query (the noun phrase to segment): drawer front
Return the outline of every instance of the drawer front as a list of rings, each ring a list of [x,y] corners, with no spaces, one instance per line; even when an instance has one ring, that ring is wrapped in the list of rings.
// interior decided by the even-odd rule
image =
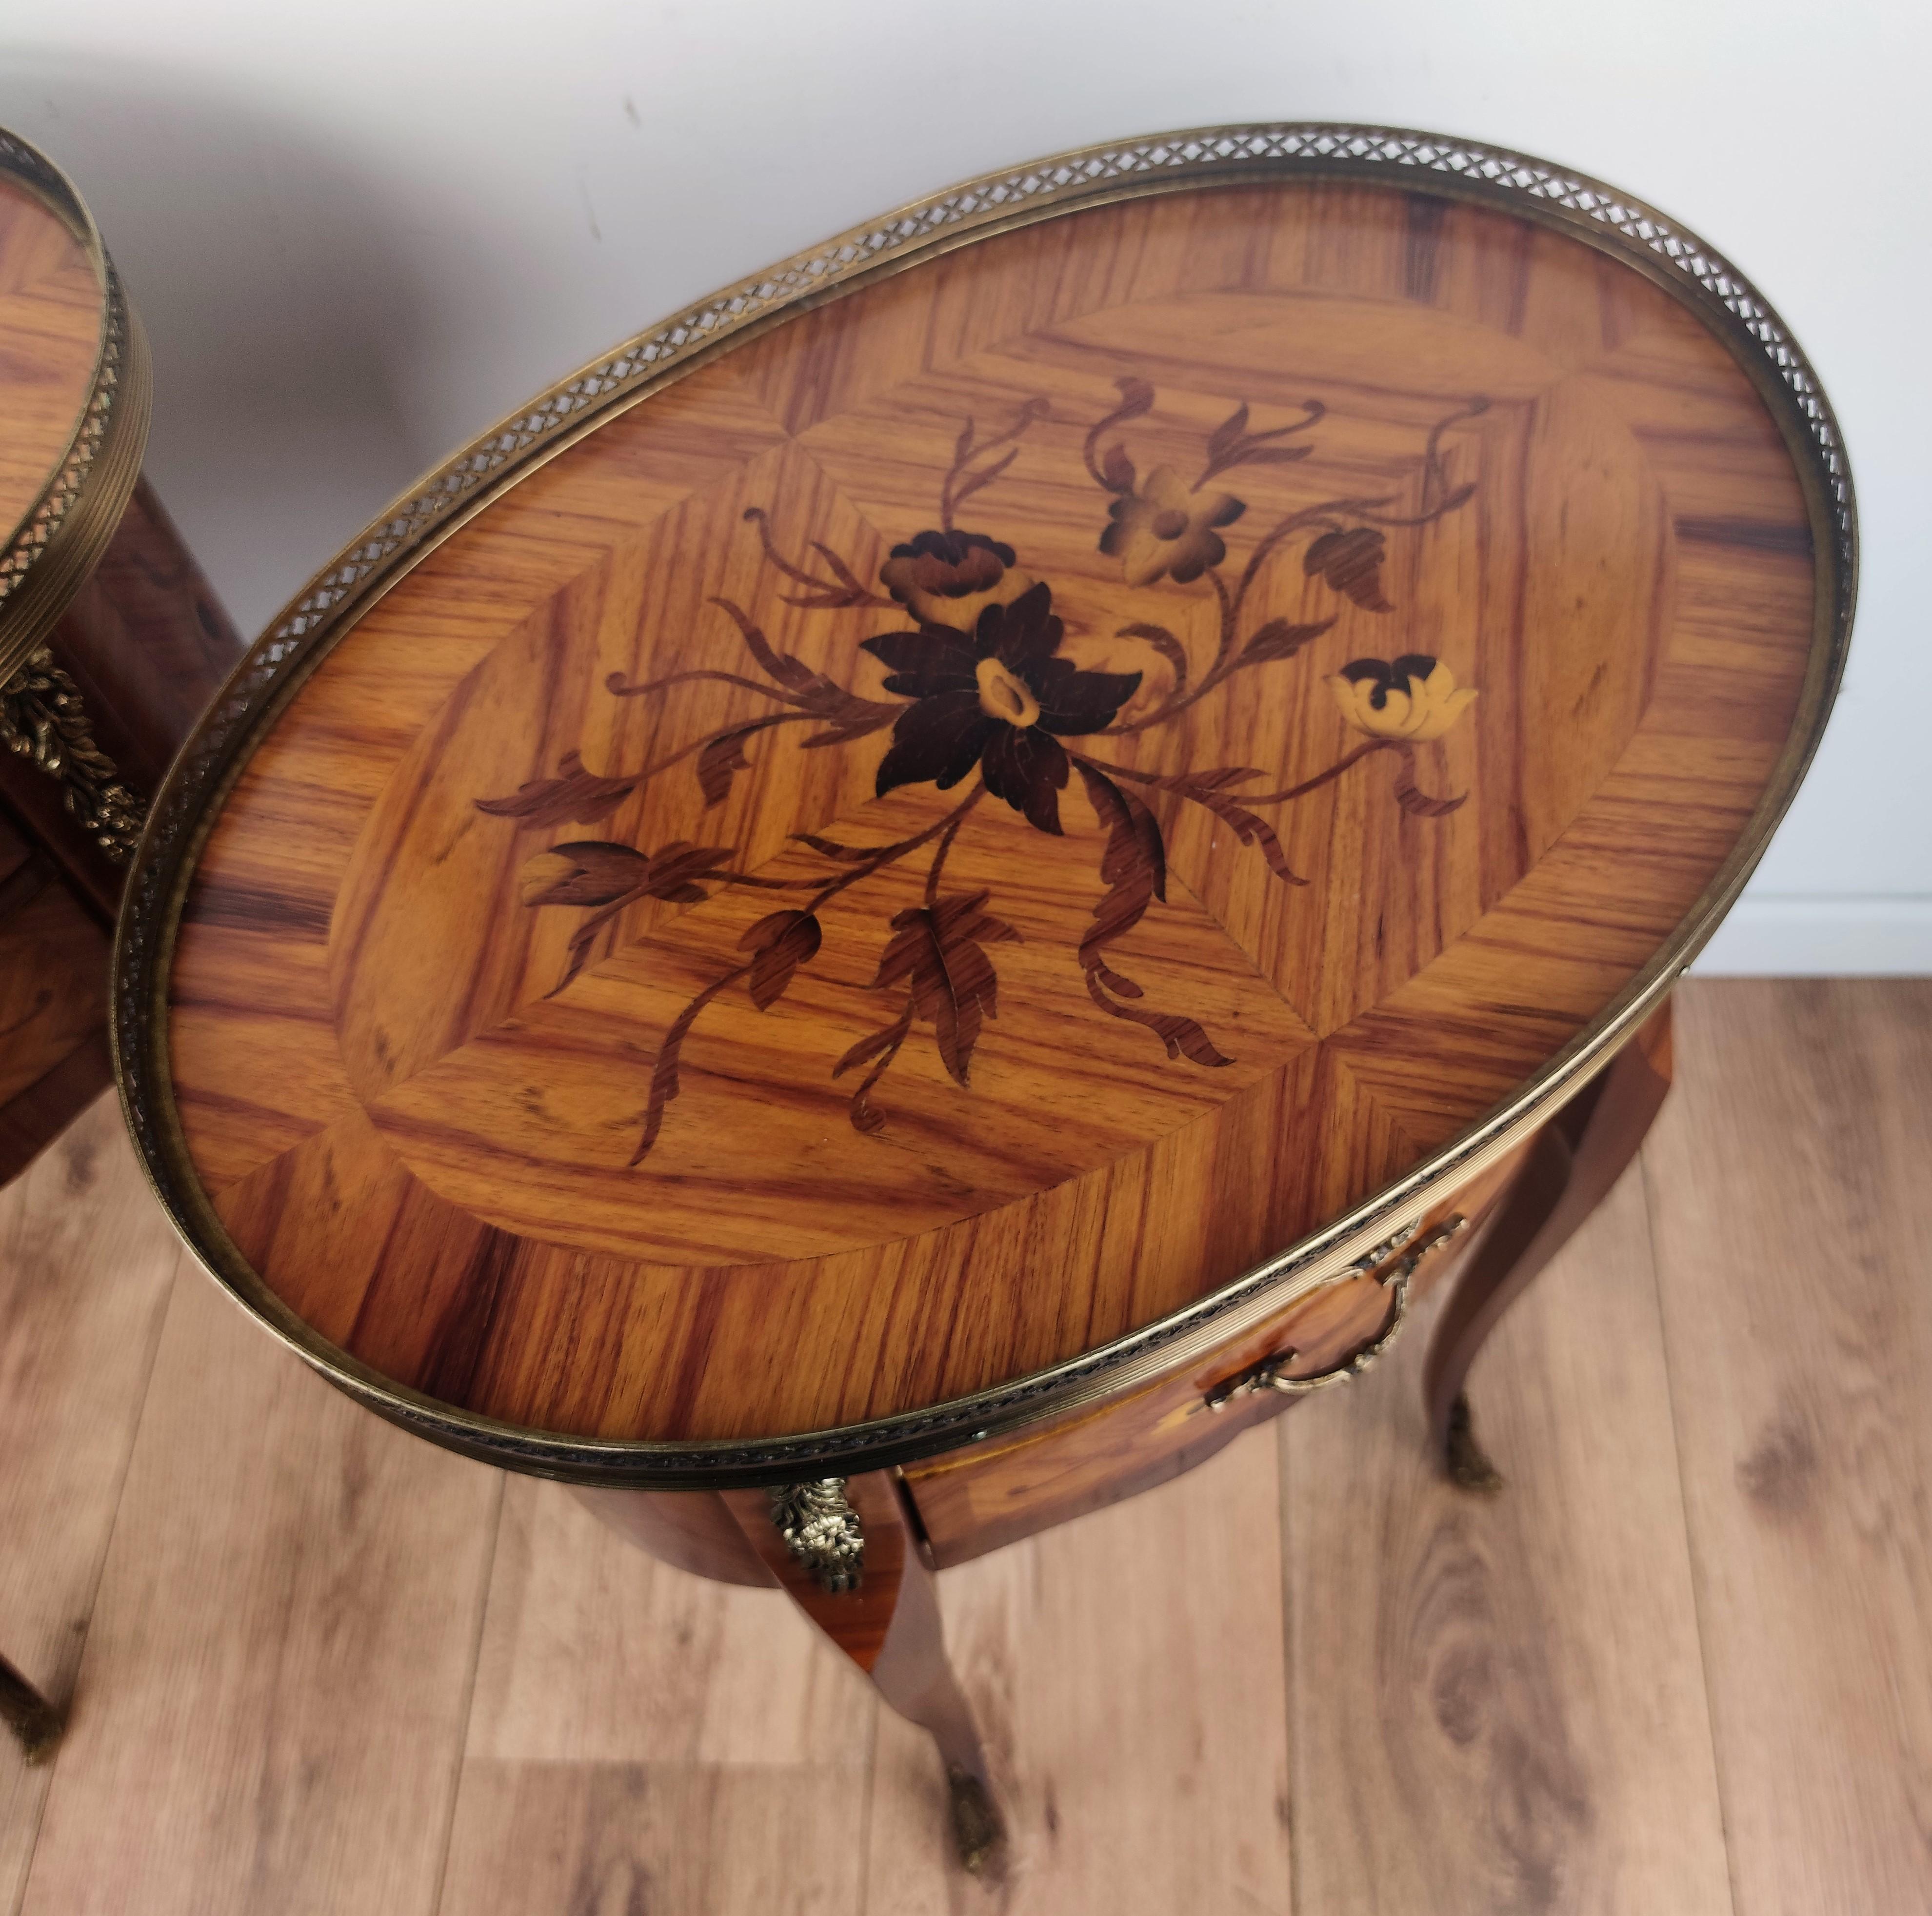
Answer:
[[[1390,1320],[1394,1289],[1382,1271],[1326,1285],[1188,1367],[1112,1401],[999,1440],[907,1465],[903,1471],[938,1567],[958,1563],[1163,1483],[1204,1461],[1250,1425],[1273,1417],[1295,1399],[1280,1389],[1238,1389],[1262,1363],[1292,1348],[1294,1356],[1280,1366],[1287,1378],[1310,1378],[1330,1370],[1376,1341]],[[1474,1231],[1445,1230],[1458,1216],[1473,1227],[1500,1199],[1519,1166],[1526,1145],[1510,1153],[1430,1207],[1413,1243],[1425,1248],[1415,1262],[1412,1291],[1418,1296],[1448,1270]]]

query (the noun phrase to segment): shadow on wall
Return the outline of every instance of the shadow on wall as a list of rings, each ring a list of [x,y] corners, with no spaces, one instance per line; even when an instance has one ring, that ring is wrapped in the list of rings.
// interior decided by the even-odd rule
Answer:
[[[308,576],[447,448],[416,445],[406,424],[398,375],[427,332],[425,290],[411,270],[412,247],[384,195],[376,166],[172,72],[12,55],[0,77],[0,123],[40,145],[73,178],[92,209],[143,321],[154,358],[156,393],[147,469],[244,632],[258,630]]]

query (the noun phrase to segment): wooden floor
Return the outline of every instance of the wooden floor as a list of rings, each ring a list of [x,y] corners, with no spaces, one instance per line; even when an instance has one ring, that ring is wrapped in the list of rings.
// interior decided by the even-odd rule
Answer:
[[[1005,1771],[1018,1840],[1006,1880],[982,1886],[946,1866],[936,1759],[772,1594],[707,1585],[608,1537],[559,1489],[448,1457],[362,1414],[280,1351],[179,1258],[105,1104],[0,1201],[0,1649],[73,1707],[70,1735],[52,1768],[27,1771],[0,1739],[0,1914],[654,1916],[773,1912],[1321,1912],[1906,1916],[1932,1902],[1932,982],[1694,983],[1680,997],[1678,1089],[1635,1171],[1485,1353],[1474,1381],[1480,1431],[1509,1482],[1493,1501],[1447,1488],[1423,1456],[1417,1334],[1364,1383],[1309,1402],[1180,1483],[945,1576],[947,1630]]]

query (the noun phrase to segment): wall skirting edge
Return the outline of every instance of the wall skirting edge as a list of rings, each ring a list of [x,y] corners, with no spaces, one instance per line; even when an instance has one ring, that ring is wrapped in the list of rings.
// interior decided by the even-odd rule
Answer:
[[[1932,898],[1921,896],[1748,896],[1740,901],[1691,967],[1694,974],[1707,976],[1855,975],[1864,976],[1932,975]]]

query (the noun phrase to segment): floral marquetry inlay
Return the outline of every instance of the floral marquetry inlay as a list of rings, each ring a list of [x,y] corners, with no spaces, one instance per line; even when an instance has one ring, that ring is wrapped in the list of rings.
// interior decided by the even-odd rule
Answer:
[[[1172,1060],[1210,1069],[1234,1063],[1187,1006],[1153,1003],[1119,948],[1168,890],[1168,850],[1156,803],[1207,811],[1284,885],[1305,886],[1264,814],[1310,797],[1376,751],[1396,754],[1389,795],[1404,812],[1438,819],[1462,803],[1419,788],[1416,746],[1441,739],[1476,694],[1432,657],[1352,660],[1334,678],[1346,717],[1373,740],[1274,791],[1262,766],[1180,763],[1156,771],[1112,757],[1108,741],[1167,733],[1204,699],[1229,697],[1244,673],[1287,667],[1336,623],[1334,611],[1298,621],[1262,615],[1269,566],[1292,564],[1327,591],[1384,618],[1396,610],[1382,589],[1387,545],[1469,505],[1476,483],[1453,479],[1444,434],[1488,409],[1478,397],[1430,428],[1411,483],[1376,497],[1332,496],[1276,515],[1234,568],[1222,531],[1245,516],[1247,502],[1213,483],[1244,466],[1290,465],[1312,455],[1325,403],[1311,397],[1293,423],[1256,430],[1243,402],[1207,436],[1192,487],[1165,464],[1142,475],[1129,448],[1131,426],[1154,409],[1156,391],[1144,379],[1120,378],[1118,403],[1084,433],[1083,466],[1111,503],[1096,544],[1133,588],[1200,586],[1214,607],[1214,646],[1202,658],[1154,616],[1123,625],[1116,635],[1148,648],[1165,672],[1165,685],[1141,700],[1145,672],[1085,670],[1066,655],[1051,584],[1020,564],[1024,532],[1001,524],[1012,541],[955,523],[962,505],[990,489],[1022,457],[1027,428],[1052,414],[1046,397],[1029,397],[1006,429],[984,439],[967,418],[939,487],[938,525],[895,547],[878,574],[890,599],[868,590],[853,562],[821,538],[802,560],[773,547],[764,507],[747,508],[785,603],[867,618],[904,605],[919,625],[863,637],[858,647],[887,667],[881,689],[901,703],[866,697],[775,648],[752,613],[722,597],[710,602],[736,628],[759,682],[713,667],[682,669],[640,684],[610,676],[609,696],[656,699],[697,679],[750,685],[774,708],[758,719],[721,725],[634,772],[592,773],[573,748],[552,776],[477,802],[478,811],[534,828],[602,823],[635,796],[648,833],[652,782],[687,764],[710,810],[724,805],[754,737],[802,724],[801,750],[854,748],[889,726],[891,744],[876,768],[875,796],[914,784],[965,795],[928,826],[897,841],[854,844],[808,832],[792,835],[820,862],[814,876],[784,879],[738,869],[736,846],[566,840],[524,865],[522,904],[589,909],[573,931],[560,992],[580,974],[625,910],[644,898],[694,905],[733,885],[790,894],[795,901],[746,928],[731,964],[691,997],[658,1045],[633,1164],[650,1154],[680,1089],[682,1050],[705,1008],[734,988],[768,1011],[823,949],[819,913],[832,900],[908,858],[923,863],[923,900],[890,916],[871,989],[883,996],[882,1022],[838,1056],[830,1075],[854,1077],[849,1122],[868,1135],[887,1128],[879,1084],[914,1032],[929,1032],[941,1064],[962,1090],[1000,992],[992,947],[1021,936],[989,908],[993,890],[947,888],[947,857],[982,798],[1002,801],[1038,832],[1062,837],[1061,799],[1075,773],[1101,837],[1089,922],[1072,953],[1093,1004],[1111,1017],[1145,1029]]]
[[[1449,949],[1562,831],[1638,715],[1650,646],[1643,601],[1604,593],[1601,577],[1655,577],[1666,549],[1636,442],[1540,353],[1449,328],[1456,362],[1420,385],[1364,307],[1192,299],[1109,308],[1063,331],[1052,371],[1008,349],[906,378],[786,430],[760,389],[755,349],[609,430],[610,451],[648,484],[654,445],[683,445],[680,404],[711,422],[639,533],[494,643],[375,803],[332,920],[342,1061],[381,1138],[431,1190],[491,1226],[606,1254],[731,1263],[885,1243],[1000,1208],[1184,1132],[1222,1105],[1306,1090],[1320,1046]],[[1526,489],[1564,415],[1590,439],[1592,470]],[[1580,693],[1599,714],[1583,748],[1532,715]],[[1518,635],[1546,619],[1568,628],[1558,681]],[[571,460],[529,498],[571,497]],[[1442,321],[1419,314],[1405,333],[1442,348]],[[1616,486],[1617,511],[1592,512],[1592,489]],[[825,1194],[802,1227],[794,1193]],[[1064,1087],[1099,1081],[1070,1113]]]

